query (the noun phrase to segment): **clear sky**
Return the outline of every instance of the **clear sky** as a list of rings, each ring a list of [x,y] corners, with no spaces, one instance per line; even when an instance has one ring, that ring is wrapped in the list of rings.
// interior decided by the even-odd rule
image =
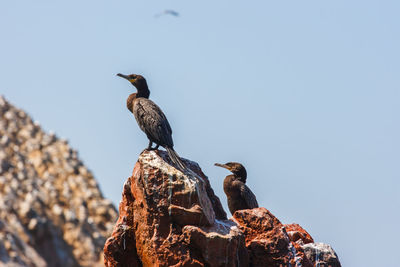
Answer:
[[[400,1],[343,1],[242,1],[197,1],[177,0],[163,1],[41,0],[31,1],[21,0],[0,2],[0,92],[14,104],[26,110],[47,130],[54,130],[58,136],[67,138],[88,167],[93,171],[105,195],[118,205],[124,182],[131,174],[135,161],[148,142],[125,105],[126,97],[134,90],[128,82],[115,76],[117,72],[142,74],[147,78],[153,100],[163,109],[172,127],[176,151],[182,156],[198,162],[210,179],[214,189],[226,208],[226,199],[222,189],[222,180],[229,172],[213,166],[215,162],[239,161],[248,169],[248,185],[256,195],[261,206],[266,207],[284,223],[298,222],[319,242],[331,244],[338,254],[343,266],[359,267],[398,266],[398,250],[400,211],[400,125],[399,121],[400,107]],[[179,17],[168,16],[153,17],[166,9],[172,9],[180,13]]]

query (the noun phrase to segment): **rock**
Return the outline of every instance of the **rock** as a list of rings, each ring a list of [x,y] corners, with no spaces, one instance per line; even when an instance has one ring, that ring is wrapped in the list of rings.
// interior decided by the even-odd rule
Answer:
[[[307,258],[302,245],[313,244],[313,238],[300,226],[296,224],[284,225],[272,214],[266,208],[258,208],[250,210],[242,210],[235,212],[232,219],[228,220],[219,200],[213,191],[207,178],[196,163],[188,160],[183,160],[190,170],[183,173],[172,166],[165,151],[143,151],[133,169],[133,175],[128,178],[123,187],[122,200],[119,207],[119,218],[112,234],[104,246],[104,262],[106,266],[209,266],[213,267],[226,266],[284,266],[311,267],[315,265],[315,261]]]
[[[133,211],[134,199],[131,192],[131,178],[128,178],[123,187],[122,199],[119,206],[119,217],[111,237],[108,238],[104,247],[104,264],[109,267],[116,266],[124,266],[131,267],[142,266],[142,264],[137,253],[136,246],[136,241],[134,228]]]
[[[249,262],[248,253],[245,247],[244,236],[233,221],[222,221],[216,220],[212,227],[202,227],[191,225],[186,225],[182,230],[185,237],[184,242],[188,244],[193,254],[196,253],[200,254],[198,257],[203,259],[209,266],[248,266]]]
[[[68,142],[51,133],[47,135],[24,111],[15,108],[0,96],[0,266],[103,266],[200,266],[220,267],[225,266],[341,266],[337,256],[330,246],[314,242],[313,238],[297,224],[284,225],[265,208],[236,211],[232,219],[228,220],[219,199],[214,193],[207,177],[196,162],[184,160],[189,170],[183,173],[172,166],[166,153],[162,151],[143,152],[135,166],[133,172],[124,185],[117,224],[113,225],[117,217],[116,211],[110,201],[104,199],[93,176],[78,157],[78,153],[69,146]],[[104,248],[104,261],[101,257]]]
[[[302,246],[302,247],[307,258],[314,263],[315,266],[326,267],[341,267],[339,260],[337,255],[330,245],[325,244],[321,243],[309,243]]]
[[[293,246],[296,251],[295,253],[296,255],[296,262],[298,262],[301,266],[308,267],[314,266],[313,262],[308,258],[306,256],[302,247],[302,245],[314,242],[313,239],[310,234],[299,225],[297,224],[285,224],[285,229]]]
[[[234,220],[238,224],[240,229],[245,235],[246,246],[249,252],[250,264],[253,266],[286,266],[295,266],[295,256],[292,250],[292,245],[283,225],[280,221],[265,208],[257,208],[253,209],[241,210],[235,212],[233,215]]]
[[[226,220],[226,214],[223,210],[219,200],[214,194],[207,177],[201,172],[200,167],[195,163],[185,159],[185,163],[191,171],[183,173],[170,165],[166,152],[160,151],[144,151],[135,166],[132,175],[124,185],[123,197],[119,209],[120,215],[112,236],[108,239],[104,248],[105,266],[247,266],[247,252],[244,245],[244,237],[233,221]]]
[[[0,229],[0,240],[3,242],[0,242],[0,266],[32,266],[43,267],[48,266],[45,261],[39,253],[25,242],[18,237],[13,229],[3,221],[0,221],[3,226]],[[17,223],[13,226],[18,228]],[[7,265],[4,264],[7,263]]]
[[[9,104],[4,98],[0,97],[0,218],[2,220],[0,230],[0,266],[67,266],[103,266],[102,249],[107,236],[112,233],[112,223],[117,219],[117,213],[111,202],[105,201],[93,176],[82,163],[77,156],[77,152],[70,148],[66,141],[60,141],[53,133],[47,134],[38,125],[34,123],[25,112]],[[71,179],[75,180],[75,185],[70,185],[67,181]],[[63,152],[68,152],[68,157],[64,157]],[[90,201],[92,205],[85,205],[86,201]],[[102,212],[98,215],[97,209]],[[90,200],[86,198],[90,194]],[[80,176],[79,180],[74,178]]]

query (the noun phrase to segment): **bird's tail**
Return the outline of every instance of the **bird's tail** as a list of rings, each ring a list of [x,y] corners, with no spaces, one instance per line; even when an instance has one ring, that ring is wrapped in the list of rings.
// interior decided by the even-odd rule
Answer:
[[[166,147],[166,149],[171,160],[181,171],[184,171],[186,168],[185,164],[182,162],[179,156],[173,148]]]

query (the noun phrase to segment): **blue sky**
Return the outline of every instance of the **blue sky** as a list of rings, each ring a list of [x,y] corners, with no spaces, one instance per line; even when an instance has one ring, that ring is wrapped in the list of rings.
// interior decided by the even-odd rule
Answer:
[[[143,1],[22,1],[0,2],[0,92],[13,103],[29,112],[47,130],[54,130],[59,136],[67,138],[96,177],[105,195],[118,204],[124,182],[130,175],[138,155],[147,145],[147,140],[126,108],[125,99],[133,90],[129,83],[115,76],[117,72],[142,74],[147,78],[152,98],[166,113],[174,132],[175,149],[182,156],[198,162],[208,176],[216,193],[226,207],[222,184],[227,171],[213,166],[215,162],[239,161],[248,169],[248,185],[255,193],[261,206],[266,207],[284,223],[298,222],[319,242],[331,244],[338,254],[343,266],[394,266],[398,265],[397,250],[400,199],[399,193],[400,129],[399,123],[400,77],[399,1]],[[181,14],[178,18],[171,16],[153,17],[166,9],[173,9]]]

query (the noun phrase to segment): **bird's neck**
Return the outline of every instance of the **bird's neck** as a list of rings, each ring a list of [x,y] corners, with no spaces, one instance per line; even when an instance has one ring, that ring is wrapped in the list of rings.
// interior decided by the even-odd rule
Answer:
[[[234,175],[229,175],[225,177],[223,184],[224,191],[227,192],[228,190],[228,192],[232,190],[232,184],[236,179]]]
[[[234,175],[236,179],[244,183],[246,183],[247,175],[247,173],[245,171],[241,170],[240,171],[234,172]]]
[[[246,178],[246,176],[237,176],[237,180],[242,181],[240,182],[246,183],[247,176]]]
[[[133,102],[137,97],[137,93],[132,93],[132,95],[131,93],[127,99],[127,102],[126,102],[128,110],[133,113]]]
[[[146,88],[142,88],[139,90],[138,88],[138,91],[136,95],[136,98],[139,98],[140,97],[148,99],[150,94],[150,92],[147,87]]]
[[[149,90],[146,82],[144,81],[138,84],[134,84],[137,90],[137,93],[136,98],[143,97],[148,99],[150,95],[150,91]]]
[[[240,186],[241,184],[239,179],[234,175],[229,175],[224,179],[223,186],[224,192],[228,195],[230,195],[227,197],[233,197],[233,198],[237,197],[240,193]]]
[[[133,114],[133,101],[138,98],[144,98],[148,99],[150,94],[150,92],[147,86],[147,85],[136,88],[138,89],[137,90],[137,93],[131,93],[127,99],[127,106],[128,110],[130,110]]]

